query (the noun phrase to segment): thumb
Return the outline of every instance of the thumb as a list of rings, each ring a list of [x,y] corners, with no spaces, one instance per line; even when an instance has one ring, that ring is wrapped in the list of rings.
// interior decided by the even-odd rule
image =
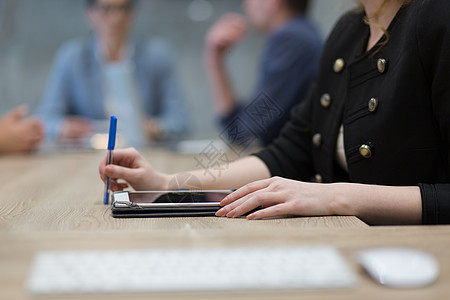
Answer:
[[[18,107],[13,109],[6,114],[6,117],[12,119],[16,121],[18,121],[24,117],[28,114],[28,108],[26,105],[22,105]]]

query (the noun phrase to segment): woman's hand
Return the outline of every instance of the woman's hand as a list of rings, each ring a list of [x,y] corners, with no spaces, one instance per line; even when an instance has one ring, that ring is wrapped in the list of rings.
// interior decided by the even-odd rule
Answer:
[[[220,204],[224,207],[216,213],[217,216],[238,217],[258,207],[264,208],[247,216],[248,219],[260,219],[278,216],[287,215],[317,216],[324,215],[334,215],[333,202],[333,186],[324,184],[308,183],[276,177],[258,181],[248,184],[227,196]]]
[[[125,149],[114,150],[113,159],[113,163],[109,165],[106,165],[107,156],[104,157],[99,166],[99,171],[101,179],[105,181],[106,177],[111,177],[111,189],[114,191],[119,191],[130,186],[137,190],[163,190],[167,189],[171,177],[169,175],[156,172],[135,148],[129,148]],[[119,179],[123,180],[127,183],[118,182]]]

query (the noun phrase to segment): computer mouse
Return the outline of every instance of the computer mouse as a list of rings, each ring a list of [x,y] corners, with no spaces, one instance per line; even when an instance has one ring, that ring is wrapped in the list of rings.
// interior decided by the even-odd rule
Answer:
[[[437,279],[439,272],[439,265],[437,261],[431,254],[417,249],[397,247],[384,247],[365,250],[358,253],[358,261],[373,279],[383,285],[391,287],[406,288],[422,287],[431,284]]]

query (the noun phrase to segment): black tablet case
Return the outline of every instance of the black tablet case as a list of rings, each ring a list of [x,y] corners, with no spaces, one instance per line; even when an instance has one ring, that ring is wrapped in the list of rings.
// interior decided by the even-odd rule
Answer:
[[[141,206],[137,203],[130,207],[116,207],[112,204],[112,215],[116,218],[131,218],[154,217],[191,217],[214,216],[217,211],[221,208],[218,202],[216,205],[210,203],[206,204],[207,200],[205,194],[197,192],[186,193],[173,191],[174,192],[170,192],[170,197],[165,194],[162,195],[156,200],[153,203],[167,204],[167,206]],[[192,205],[195,201],[196,205]],[[205,206],[201,204],[205,202]]]
[[[218,204],[217,206],[188,206],[166,207],[125,207],[121,208],[112,206],[112,213],[113,217],[118,218],[132,218],[155,217],[192,217],[215,216],[215,213],[221,208]]]

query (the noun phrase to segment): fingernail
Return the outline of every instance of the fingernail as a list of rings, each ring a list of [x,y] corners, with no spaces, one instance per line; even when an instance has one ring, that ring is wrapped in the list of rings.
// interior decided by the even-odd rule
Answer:
[[[221,209],[216,212],[216,216],[223,216],[223,209]]]

